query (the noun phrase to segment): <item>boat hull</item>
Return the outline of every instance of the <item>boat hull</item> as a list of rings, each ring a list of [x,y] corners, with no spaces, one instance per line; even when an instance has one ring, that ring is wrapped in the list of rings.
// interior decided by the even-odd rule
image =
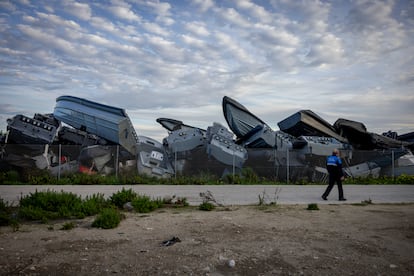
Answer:
[[[94,134],[114,143],[119,144],[130,152],[134,154],[136,153],[136,144],[138,141],[136,133],[129,118],[124,109],[101,104],[84,99],[71,96],[61,96],[56,99],[56,105],[53,113],[55,118],[79,130]]]

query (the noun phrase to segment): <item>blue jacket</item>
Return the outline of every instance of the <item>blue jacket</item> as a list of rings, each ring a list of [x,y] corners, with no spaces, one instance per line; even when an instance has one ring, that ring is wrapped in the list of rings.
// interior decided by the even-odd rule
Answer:
[[[329,166],[342,166],[342,162],[340,157],[339,159],[339,157],[335,155],[330,155],[332,156],[328,156],[326,161],[326,165]]]
[[[341,157],[340,159],[337,155],[332,155],[327,157],[326,162],[327,169],[329,173],[337,174],[339,176],[343,176],[342,165]]]

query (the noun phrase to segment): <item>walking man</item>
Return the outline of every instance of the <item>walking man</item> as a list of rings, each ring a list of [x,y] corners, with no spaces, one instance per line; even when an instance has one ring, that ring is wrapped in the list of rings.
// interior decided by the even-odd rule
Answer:
[[[322,196],[322,200],[327,200],[327,198],[333,187],[336,181],[338,188],[339,201],[343,201],[347,200],[344,197],[343,193],[342,180],[344,180],[344,174],[342,168],[342,161],[340,157],[340,153],[338,149],[334,149],[331,156],[328,156],[326,161],[326,165],[329,175],[329,184]]]

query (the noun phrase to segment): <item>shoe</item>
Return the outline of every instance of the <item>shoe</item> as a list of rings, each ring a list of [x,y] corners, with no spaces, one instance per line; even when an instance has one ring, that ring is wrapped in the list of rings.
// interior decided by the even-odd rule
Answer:
[[[340,198],[339,201],[346,201],[348,199],[344,198]]]
[[[327,200],[327,197],[326,196],[322,196],[323,201],[324,200]]]

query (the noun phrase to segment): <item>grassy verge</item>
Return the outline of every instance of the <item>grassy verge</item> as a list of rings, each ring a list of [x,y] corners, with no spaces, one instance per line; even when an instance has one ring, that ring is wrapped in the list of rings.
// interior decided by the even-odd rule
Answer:
[[[0,226],[12,226],[17,230],[20,223],[27,221],[36,221],[42,223],[47,223],[51,220],[66,219],[81,219],[90,216],[97,216],[91,226],[106,229],[117,227],[123,218],[122,211],[134,211],[140,213],[147,213],[166,206],[184,207],[189,205],[185,198],[169,199],[152,199],[148,196],[140,195],[131,190],[121,189],[106,200],[102,194],[94,194],[83,199],[78,195],[68,192],[44,191],[31,193],[21,198],[18,207],[10,205],[0,198]],[[65,229],[71,229],[75,226],[68,222]]]
[[[78,173],[68,175],[64,175],[59,179],[45,171],[38,172],[27,175],[20,175],[17,171],[0,172],[0,183],[8,185],[19,185],[23,184],[28,185],[129,185],[133,184],[168,185],[218,185],[227,184],[254,185],[258,184],[263,185],[283,185],[287,183],[259,177],[249,168],[242,169],[241,174],[231,175],[230,174],[220,178],[208,173],[203,173],[193,176],[179,176],[168,178],[158,178],[145,175],[140,175],[134,174],[117,177],[113,175],[106,176],[100,175],[90,175]],[[403,175],[396,177],[366,177],[346,178],[343,184],[383,184],[387,185],[398,184],[414,184],[414,175]],[[317,185],[326,183],[310,182],[303,180],[299,180],[295,182],[290,181],[289,184],[298,185]]]

